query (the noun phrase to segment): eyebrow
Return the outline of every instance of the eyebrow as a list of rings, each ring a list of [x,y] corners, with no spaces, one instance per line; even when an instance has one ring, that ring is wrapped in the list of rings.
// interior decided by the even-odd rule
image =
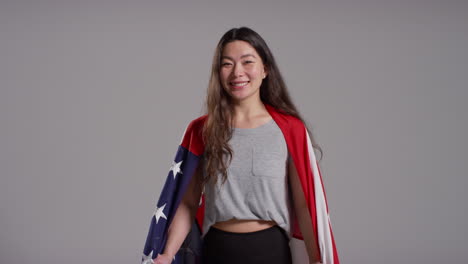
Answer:
[[[245,54],[240,57],[241,58],[242,58],[246,57],[251,56],[255,58],[256,58],[256,56],[252,54],[248,53],[250,54]],[[233,59],[232,57],[223,55],[221,59],[228,59],[233,60]]]

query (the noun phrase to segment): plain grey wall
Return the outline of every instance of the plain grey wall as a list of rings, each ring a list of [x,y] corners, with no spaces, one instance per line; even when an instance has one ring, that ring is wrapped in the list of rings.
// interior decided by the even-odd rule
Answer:
[[[297,107],[312,126],[312,131],[325,153],[321,166],[338,250],[342,263],[459,263],[467,260],[468,214],[467,202],[468,140],[468,88],[468,3],[464,1],[247,1],[85,1],[0,1],[0,73],[1,171],[0,194],[0,263],[139,263],[153,210],[186,124],[201,114],[214,48],[221,35],[230,28],[247,25],[262,35],[274,53]]]

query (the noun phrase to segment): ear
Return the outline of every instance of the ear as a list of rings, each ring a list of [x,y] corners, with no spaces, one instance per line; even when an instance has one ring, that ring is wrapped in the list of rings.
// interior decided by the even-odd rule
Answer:
[[[263,79],[266,78],[267,74],[268,76],[268,71],[266,67],[264,65],[264,72]]]

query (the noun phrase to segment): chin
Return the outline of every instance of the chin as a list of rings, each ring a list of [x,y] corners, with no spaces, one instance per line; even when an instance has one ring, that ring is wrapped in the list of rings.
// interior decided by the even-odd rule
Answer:
[[[249,94],[247,95],[237,96],[233,95],[232,98],[237,101],[240,101],[245,100],[253,96],[253,94]]]

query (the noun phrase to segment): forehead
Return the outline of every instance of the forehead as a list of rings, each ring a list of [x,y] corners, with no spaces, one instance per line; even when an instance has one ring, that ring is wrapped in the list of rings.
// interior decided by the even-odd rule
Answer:
[[[246,57],[250,57],[259,58],[259,56],[255,49],[247,42],[239,40],[236,40],[225,45],[223,49],[222,56],[222,58],[229,59],[238,59]]]

